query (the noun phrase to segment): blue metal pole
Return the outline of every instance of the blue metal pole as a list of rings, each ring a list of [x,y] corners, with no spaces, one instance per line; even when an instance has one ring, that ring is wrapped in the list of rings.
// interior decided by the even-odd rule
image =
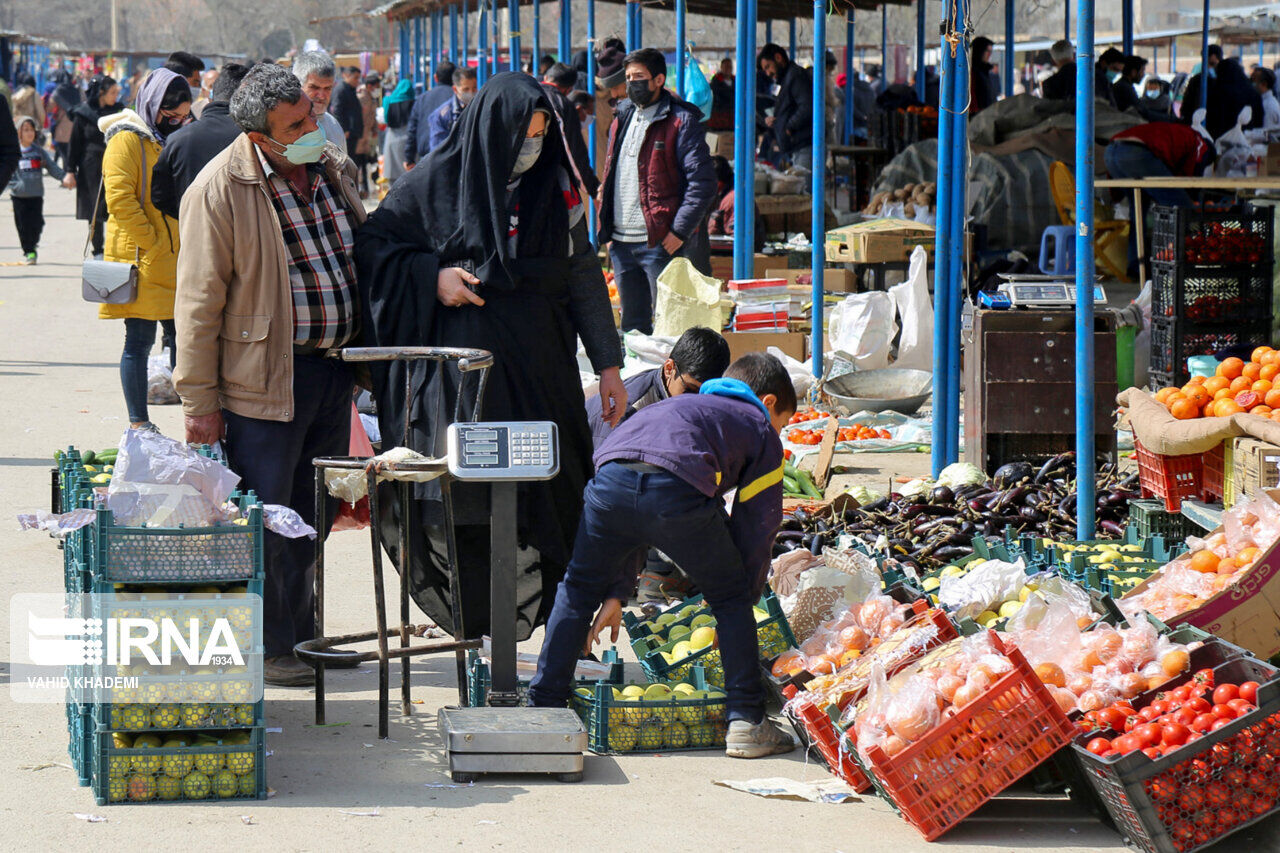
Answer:
[[[766,43],[773,43],[773,21],[768,19],[765,23],[765,39]]]
[[[855,91],[853,65],[853,53],[855,38],[855,8],[851,6],[846,14],[846,45],[844,61],[844,68],[846,80],[844,103],[844,110],[845,140],[848,145],[854,144],[855,123],[854,96]],[[850,193],[855,192],[852,184],[849,188]]]
[[[926,35],[926,3],[917,1],[916,8],[917,13],[916,28],[916,91],[919,101],[923,104],[926,98],[926,68],[925,57]]]
[[[398,25],[399,29],[399,73],[400,79],[413,80],[410,41],[410,25],[405,21],[399,21]]]
[[[789,39],[789,48],[788,57],[794,58],[797,51],[797,23],[795,17],[788,19]]]
[[[638,2],[634,4],[635,26],[635,30],[637,49],[642,48],[644,43],[643,26],[643,6]]]
[[[1208,78],[1209,67],[1208,62],[1209,30],[1210,0],[1203,0],[1203,10],[1201,40],[1201,70],[1200,103],[1199,108],[1203,109],[1207,108]]]
[[[735,191],[734,210],[735,230],[733,275],[735,279],[746,279],[752,276],[754,253],[754,169],[755,133],[742,130],[734,134],[734,169]],[[737,31],[736,36],[735,127],[741,129],[755,128],[756,65],[755,54],[757,1],[753,0],[736,0]]]
[[[489,70],[488,45],[488,5],[487,0],[478,0],[477,45],[476,59],[477,63],[477,84],[483,86],[490,76]]]
[[[1177,38],[1175,37],[1171,39],[1170,48],[1170,73],[1176,73],[1178,57],[1177,56]]]
[[[438,12],[432,11],[427,22],[429,27],[428,34],[428,46],[427,57],[428,77],[433,85],[438,61],[437,43],[440,33],[438,23]]]
[[[812,153],[811,192],[813,197],[811,226],[813,238],[811,242],[812,306],[811,312],[812,356],[812,368],[815,378],[823,374],[823,344],[825,241],[822,236],[825,232],[825,156],[826,152],[825,103],[826,89],[825,80],[826,20],[827,0],[813,0],[814,18],[814,64],[812,74]]]
[[[541,33],[540,0],[532,0],[533,28],[531,40],[531,66],[535,75],[537,75],[542,52],[541,47]]]
[[[1260,37],[1258,44],[1258,50],[1259,58],[1258,63],[1260,66],[1265,65],[1265,42]]]
[[[498,0],[490,0],[490,37],[491,59],[491,73],[495,75],[500,73],[500,47],[498,13]]]
[[[420,16],[413,19],[413,77],[415,89],[423,82],[422,75],[422,40],[423,20]]]
[[[639,48],[635,11],[638,4],[630,0],[626,4],[626,26],[625,35],[626,49],[629,53]]]
[[[935,240],[934,311],[935,316],[933,358],[934,387],[932,417],[931,470],[935,478],[947,464],[946,380],[948,351],[948,292],[953,286],[949,250],[952,221],[950,214],[952,199],[951,187],[955,180],[951,139],[954,120],[955,58],[945,37],[940,42],[939,71],[940,75],[937,173],[938,177]]]
[[[675,7],[675,68],[677,92],[682,99],[686,97],[685,73],[686,59],[686,0],[676,0]]]
[[[889,61],[887,50],[888,45],[887,28],[887,5],[881,5],[882,14],[881,27],[881,47],[882,51],[881,55],[882,59],[881,79],[886,87],[891,83],[888,75]],[[817,60],[815,60],[815,67],[817,67]]]
[[[508,0],[509,30],[509,71],[520,72],[521,48],[519,13],[519,0]]]
[[[1122,0],[1122,50],[1126,56],[1132,55],[1134,47],[1134,29],[1133,0]]]
[[[560,10],[561,14],[558,47],[558,60],[566,64],[571,61],[572,43],[572,10],[570,0],[562,0]]]
[[[595,52],[596,27],[595,22],[595,0],[586,0],[587,16],[587,75],[590,82],[589,90],[594,94],[595,90],[596,65]],[[588,130],[588,156],[591,167],[595,170],[597,159],[597,120],[593,120]],[[589,235],[593,245],[598,245],[596,214],[595,205],[588,200],[587,205]],[[593,97],[593,116],[595,112],[596,103]]]
[[[1076,380],[1077,539],[1093,539],[1095,530],[1095,497],[1094,358],[1094,310],[1093,299],[1095,279],[1094,240],[1092,225],[1094,221],[1094,0],[1078,0],[1075,167],[1076,189],[1076,321],[1075,326]]]
[[[470,0],[462,0],[460,13],[461,23],[461,52],[460,54],[463,65],[469,65],[470,59],[470,45],[469,38],[470,34],[469,23],[469,6]],[[483,82],[483,80],[478,80],[478,84]]]
[[[1005,97],[1012,97],[1014,93],[1014,75],[1016,54],[1015,47],[1015,0],[1005,0],[1005,39],[1004,88]]]
[[[1071,4],[1072,0],[1065,0],[1064,7],[1064,38],[1070,41],[1071,33]]]
[[[952,92],[954,115],[951,129],[952,165],[953,176],[949,214],[952,220],[949,235],[949,263],[952,286],[947,290],[948,308],[947,326],[948,342],[946,384],[947,450],[947,464],[958,462],[960,438],[960,330],[961,294],[965,287],[965,264],[967,193],[967,113],[970,73],[969,65],[970,49],[969,33],[965,30],[961,32],[955,60],[955,78]],[[957,21],[969,21],[970,0],[956,0]]]
[[[459,41],[458,18],[459,9],[457,5],[451,5],[449,9],[450,33],[450,47],[449,54],[450,62],[457,66],[459,63]]]

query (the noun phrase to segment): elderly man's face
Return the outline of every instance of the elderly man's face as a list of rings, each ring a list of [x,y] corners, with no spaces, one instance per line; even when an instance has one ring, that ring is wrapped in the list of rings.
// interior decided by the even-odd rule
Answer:
[[[310,74],[302,85],[303,93],[310,102],[314,115],[318,116],[327,111],[334,86],[334,79],[321,77],[315,74]]]
[[[297,140],[302,136],[319,129],[313,113],[313,105],[305,94],[295,104],[280,103],[274,110],[269,112],[267,118],[271,138],[282,145],[287,145]]]

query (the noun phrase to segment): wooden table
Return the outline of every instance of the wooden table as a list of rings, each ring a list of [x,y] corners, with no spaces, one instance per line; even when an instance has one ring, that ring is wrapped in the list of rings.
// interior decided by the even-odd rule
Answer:
[[[845,157],[848,163],[849,189],[849,212],[860,210],[869,203],[873,172],[878,172],[891,158],[891,153],[888,149],[868,146],[828,145],[827,150],[832,159],[832,165],[829,171],[829,179],[833,193],[839,172],[836,165],[839,157]],[[865,192],[859,192],[859,177],[867,178]]]
[[[1141,194],[1144,190],[1161,189],[1179,189],[1191,191],[1218,191],[1233,192],[1259,190],[1280,190],[1280,176],[1226,178],[1210,177],[1159,177],[1136,179],[1096,179],[1093,186],[1098,189],[1129,189],[1133,191],[1133,200],[1130,223],[1132,228],[1137,223],[1136,240],[1139,263],[1139,282],[1145,282],[1147,275],[1146,264],[1142,260],[1145,247],[1144,223],[1141,214]]]

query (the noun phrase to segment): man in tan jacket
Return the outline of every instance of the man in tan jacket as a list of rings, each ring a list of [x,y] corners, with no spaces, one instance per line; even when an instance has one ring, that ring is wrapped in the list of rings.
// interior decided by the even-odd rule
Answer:
[[[333,519],[314,520],[313,457],[348,454],[353,380],[350,367],[325,355],[354,341],[359,331],[359,303],[352,257],[354,231],[365,215],[344,154],[326,142],[295,76],[279,66],[266,64],[252,68],[231,100],[230,114],[245,132],[203,169],[183,196],[180,213],[181,243],[175,311],[178,339],[175,385],[183,404],[188,442],[211,444],[223,439],[231,467],[264,502],[288,505],[324,534]],[[314,636],[313,543],[306,538],[291,540],[267,532],[264,607],[265,681],[290,687],[312,683],[315,673],[292,654],[295,644]]]

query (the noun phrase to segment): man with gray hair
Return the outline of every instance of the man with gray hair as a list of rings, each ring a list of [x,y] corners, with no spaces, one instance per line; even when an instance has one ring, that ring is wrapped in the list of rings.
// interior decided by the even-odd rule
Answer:
[[[174,381],[183,405],[187,441],[206,444],[223,441],[230,466],[263,502],[290,506],[324,536],[333,518],[315,519],[312,458],[348,454],[353,376],[347,364],[325,356],[357,339],[360,323],[353,255],[353,234],[366,215],[345,159],[319,131],[312,103],[293,74],[274,63],[252,67],[230,101],[230,115],[244,132],[202,170],[182,197],[175,319],[180,343]],[[313,542],[265,534],[264,679],[272,685],[295,686],[313,683],[314,672],[293,655],[294,645],[314,635]]]
[[[1075,97],[1075,64],[1073,54],[1073,46],[1069,40],[1063,39],[1054,43],[1050,49],[1050,58],[1058,70],[1042,83],[1042,95],[1045,100],[1064,100],[1073,101]]]
[[[308,51],[297,54],[292,63],[293,73],[301,85],[303,93],[310,99],[316,121],[328,142],[338,147],[340,151],[347,153],[347,142],[344,130],[339,120],[328,111],[336,80],[336,66],[334,60],[327,53],[320,51]]]

